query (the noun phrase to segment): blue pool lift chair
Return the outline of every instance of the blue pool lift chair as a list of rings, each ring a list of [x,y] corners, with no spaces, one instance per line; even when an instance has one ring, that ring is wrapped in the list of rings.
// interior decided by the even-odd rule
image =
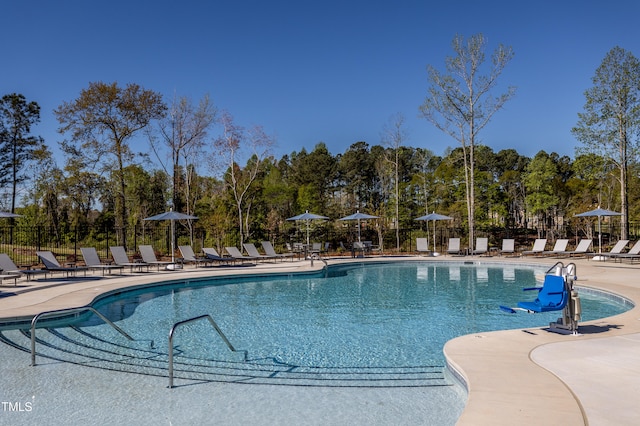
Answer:
[[[500,309],[509,313],[515,313],[519,310],[531,313],[538,313],[556,311],[562,311],[561,315],[556,321],[549,324],[549,331],[567,334],[578,335],[578,322],[581,320],[582,312],[580,299],[577,291],[574,287],[574,281],[577,280],[576,271],[576,266],[573,262],[566,266],[566,268],[562,262],[558,262],[546,272],[543,287],[524,288],[523,291],[534,290],[538,291],[538,297],[533,301],[528,301],[518,302],[516,307],[500,306]]]
[[[542,287],[525,288],[524,291],[538,290],[538,298],[531,302],[518,302],[518,307],[528,311],[537,313],[562,310],[567,304],[569,293],[563,276],[553,275],[549,274],[545,276],[545,280]]]

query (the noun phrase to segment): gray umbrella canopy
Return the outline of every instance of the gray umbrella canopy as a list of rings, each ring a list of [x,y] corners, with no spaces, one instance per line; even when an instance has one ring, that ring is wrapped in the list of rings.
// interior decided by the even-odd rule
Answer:
[[[379,217],[377,216],[371,215],[359,212],[359,209],[357,212],[353,214],[339,219],[340,220],[346,221],[351,220],[357,220],[358,242],[362,241],[361,240],[360,223],[361,220],[374,219]]]
[[[166,212],[153,216],[144,219],[142,220],[148,221],[155,220],[153,221],[170,220],[171,224],[171,251],[172,263],[175,263],[175,246],[174,248],[175,240],[175,220],[198,219],[196,216],[194,216],[178,212],[175,212],[171,209],[170,211]]]
[[[0,212],[0,218],[10,218],[21,217],[22,215],[17,214],[8,212]]]
[[[576,217],[584,217],[605,216],[617,216],[622,214],[620,213],[606,209],[598,208],[593,210],[592,210],[578,214],[576,214]]]
[[[306,235],[307,245],[309,244],[309,238],[310,220],[320,220],[329,219],[328,217],[315,214],[311,213],[307,210],[305,213],[286,219],[288,221],[300,221],[305,220],[307,227],[306,231]]]
[[[575,215],[577,217],[598,217],[598,223],[599,245],[599,253],[603,252],[602,251],[602,245],[601,222],[601,218],[604,216],[618,216],[622,215],[621,213],[605,209],[599,208],[592,210]]]
[[[427,221],[433,221],[433,252],[436,256],[436,238],[435,225],[435,221],[442,220],[453,220],[452,217],[432,212],[432,213],[417,218],[414,220]],[[428,231],[428,226],[426,230]],[[428,232],[427,234],[428,237]]]
[[[427,221],[446,220],[453,220],[453,218],[445,215],[439,214],[432,212],[433,213],[429,214],[416,218],[415,220]]]
[[[143,219],[144,220],[173,220],[194,219],[199,219],[195,216],[177,212],[171,211],[166,212],[150,217]]]

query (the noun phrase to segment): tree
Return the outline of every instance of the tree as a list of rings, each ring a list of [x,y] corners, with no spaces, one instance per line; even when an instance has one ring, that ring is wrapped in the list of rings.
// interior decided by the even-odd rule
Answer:
[[[465,42],[464,38],[458,35],[453,39],[452,46],[456,56],[446,58],[446,74],[441,73],[431,66],[428,67],[428,80],[430,85],[426,100],[420,107],[421,114],[436,127],[460,142],[463,148],[467,210],[469,233],[469,245],[473,247],[474,235],[475,197],[474,180],[475,166],[474,151],[478,138],[478,134],[490,121],[493,116],[515,93],[515,88],[510,87],[502,94],[495,97],[491,96],[491,91],[496,87],[498,78],[514,54],[511,48],[499,44],[492,56],[492,66],[487,75],[479,74],[485,61],[485,50],[486,40],[482,34],[476,34]]]
[[[48,158],[50,154],[41,137],[31,135],[31,126],[40,122],[40,107],[35,101],[27,102],[24,95],[13,93],[2,97],[0,103],[0,186],[11,185],[11,213],[15,213],[16,199],[19,184],[27,180],[29,176],[21,172],[26,169],[29,162],[38,162]]]
[[[594,86],[585,92],[586,101],[583,112],[578,114],[580,120],[571,132],[584,146],[578,149],[578,153],[595,153],[613,161],[619,171],[621,214],[621,239],[628,238],[629,209],[628,200],[628,168],[638,146],[637,135],[640,128],[640,63],[634,55],[620,47],[615,47],[607,53],[592,79]]]
[[[136,84],[129,84],[124,88],[118,86],[116,82],[110,84],[95,82],[89,84],[88,88],[82,90],[79,97],[71,102],[65,102],[54,111],[61,126],[58,132],[70,134],[70,141],[61,142],[62,149],[72,158],[81,158],[85,165],[97,165],[103,173],[113,171],[117,187],[115,191],[115,205],[116,225],[123,230],[127,224],[125,167],[131,163],[135,156],[128,143],[138,132],[146,128],[154,120],[165,117],[166,106],[160,94],[143,88]],[[123,231],[122,242],[126,247],[126,238]]]
[[[557,207],[559,203],[558,189],[554,182],[555,177],[558,176],[558,169],[557,165],[554,161],[552,155],[548,155],[545,151],[540,151],[531,161],[526,168],[526,174],[524,178],[524,182],[527,193],[525,200],[530,213],[536,215],[545,226],[546,220],[554,207]],[[538,232],[540,238],[540,229]]]
[[[298,206],[304,210],[316,211],[321,212],[326,215],[332,215],[327,210],[329,199],[332,194],[338,175],[338,162],[335,157],[331,155],[325,143],[320,142],[315,145],[313,152],[307,153],[304,148],[298,153],[292,153],[291,158],[292,181],[301,188],[300,194],[307,194],[311,198],[305,197],[309,201],[303,203],[300,196],[298,200]]]
[[[159,143],[155,138],[151,137],[151,145],[167,174],[172,176],[172,206],[175,211],[183,211],[192,214],[195,203],[190,194],[191,183],[195,177],[196,168],[190,166],[199,164],[198,159],[202,157],[208,131],[214,122],[216,114],[216,110],[208,96],[204,96],[196,107],[188,98],[182,97],[174,100],[165,119],[160,121],[158,127],[162,145],[168,148],[171,164],[168,168],[161,159]]]
[[[223,179],[233,195],[238,218],[240,237],[240,246],[244,242],[250,231],[249,226],[249,217],[251,209],[250,195],[252,187],[263,167],[263,163],[269,156],[274,142],[264,131],[260,126],[253,127],[247,134],[242,127],[235,124],[231,115],[225,111],[221,117],[221,124],[223,128],[223,134],[213,143],[222,158],[222,164],[227,168]],[[239,157],[243,149],[248,147],[252,153],[245,168],[241,168],[238,164]]]
[[[384,128],[382,139],[383,143],[391,148],[386,153],[385,159],[392,165],[393,173],[395,208],[396,227],[396,248],[399,253],[400,249],[400,165],[400,156],[403,144],[408,137],[406,129],[404,127],[404,117],[399,114],[392,118],[390,124]]]
[[[360,209],[363,210],[365,205],[371,202],[373,192],[375,183],[375,171],[374,171],[368,144],[363,141],[352,144],[340,157],[338,161],[337,167],[339,174],[340,184],[347,199],[345,205],[349,211]]]

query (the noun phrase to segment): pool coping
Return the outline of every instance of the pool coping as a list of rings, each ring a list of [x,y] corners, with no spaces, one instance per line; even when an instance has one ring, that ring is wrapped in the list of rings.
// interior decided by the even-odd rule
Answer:
[[[628,393],[617,389],[616,377],[602,384],[614,402],[619,401],[618,407],[590,402],[586,407],[582,401],[594,399],[583,396],[589,389],[571,387],[557,374],[545,367],[545,363],[552,364],[555,358],[563,356],[563,342],[597,342],[640,333],[639,308],[637,304],[633,309],[611,318],[581,323],[581,336],[571,336],[547,332],[543,328],[477,333],[452,339],[443,347],[448,366],[465,381],[468,391],[468,401],[457,424],[511,424],[516,421],[520,424],[586,424],[617,409],[629,411]],[[260,264],[254,267],[196,268],[156,273],[132,274],[121,277],[58,280],[52,279],[20,282],[21,287],[1,286],[1,290],[15,295],[0,298],[0,321],[31,317],[40,312],[87,305],[104,294],[132,287],[155,284],[159,281],[224,275],[309,272],[321,270],[324,264],[320,262],[298,261]],[[633,283],[639,267],[633,265],[591,261],[584,259],[559,259],[566,262],[575,262],[578,267],[578,285],[618,294],[632,301],[640,301],[640,286]],[[342,258],[328,259],[331,264],[352,262],[425,260],[434,261],[495,263],[521,265],[553,265],[558,259],[462,257],[383,256],[360,259]],[[545,348],[545,356],[533,356],[537,348]]]

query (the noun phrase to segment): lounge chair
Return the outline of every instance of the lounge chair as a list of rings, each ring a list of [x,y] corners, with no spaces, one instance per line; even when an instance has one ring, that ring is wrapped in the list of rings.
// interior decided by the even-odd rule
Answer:
[[[476,239],[476,244],[475,249],[472,250],[472,254],[475,255],[488,255],[488,238],[484,237],[480,237]]]
[[[63,267],[56,259],[54,254],[50,251],[36,251],[36,255],[39,257],[40,261],[44,264],[45,268],[51,272],[64,272],[68,278],[71,275],[76,275],[78,271],[83,271],[85,276],[88,268],[75,266],[69,267]]]
[[[290,258],[293,262],[293,259],[295,255],[296,254],[292,252],[282,253],[277,253],[274,248],[271,242],[269,241],[262,241],[262,245],[263,249],[267,255],[274,257],[275,259],[279,259],[283,260],[287,258]]]
[[[161,266],[166,267],[174,263],[170,261],[162,261],[158,260],[153,249],[151,245],[139,245],[139,249],[143,262],[148,264],[157,266],[157,270],[159,271]]]
[[[546,245],[547,240],[545,239],[536,239],[533,245],[532,250],[524,251],[522,253],[523,256],[530,255],[539,255],[543,253]]]
[[[566,306],[569,296],[564,280],[562,276],[547,274],[543,286],[544,287],[525,288],[524,291],[533,290],[537,290],[539,293],[535,301],[531,302],[518,302],[518,307],[527,311],[536,313],[561,310]]]
[[[223,262],[228,263],[236,260],[234,258],[221,256],[217,251],[216,249],[211,247],[212,248],[202,248],[203,253],[204,253],[206,258],[211,261],[214,262]]]
[[[515,239],[503,239],[502,242],[502,247],[499,253],[500,253],[501,256],[506,254],[515,255]]]
[[[311,255],[315,255],[319,257],[323,252],[323,247],[322,243],[319,243],[315,242],[317,243],[312,243],[311,250],[309,254]]]
[[[607,258],[611,258],[618,255],[622,253],[622,252],[628,244],[629,240],[619,240],[614,246],[608,253],[591,253],[587,254],[587,258],[594,258],[594,260],[601,260],[606,261]]]
[[[178,247],[182,256],[182,263],[193,263],[197,267],[202,264],[206,265],[212,262],[208,257],[197,257],[194,252],[192,247],[189,245],[183,245]]]
[[[276,257],[268,255],[269,254],[261,254],[253,243],[244,243],[243,246],[245,249],[248,255],[257,259],[268,260],[274,260],[277,258]]]
[[[31,276],[39,274],[45,274],[45,279],[49,271],[45,269],[27,269],[21,270],[11,259],[7,254],[1,252],[0,257],[0,267],[3,275],[11,275],[2,279],[11,279],[13,275],[17,274],[18,276],[25,275],[28,281],[31,279]],[[14,279],[14,284],[17,284],[17,279],[18,278]]]
[[[3,259],[6,257],[11,264],[14,264],[8,256],[8,255],[4,254],[0,254],[3,258],[2,264],[0,264],[0,283],[7,279],[14,279],[14,286],[18,285],[17,284],[17,279],[21,277],[22,275],[15,264],[13,265],[15,270],[9,269],[5,269],[4,264],[7,261]]]
[[[553,249],[549,251],[544,251],[543,250],[542,255],[551,256],[563,255],[566,250],[569,240],[567,239],[558,239],[555,243]]]
[[[149,269],[149,264],[142,261],[134,262],[130,262],[124,246],[110,246],[110,251],[115,264],[121,266],[126,267],[130,267],[130,271],[133,272],[134,268],[138,268],[141,273],[143,268]]]
[[[431,251],[429,248],[429,246],[427,238],[421,237],[417,238],[416,239],[416,249],[418,253],[430,253]]]
[[[586,255],[589,253],[589,249],[592,243],[592,239],[582,239],[578,244],[574,250],[569,251],[565,251],[564,254],[569,256],[570,257]]]
[[[251,256],[247,256],[242,254],[238,248],[236,247],[230,246],[232,247],[225,247],[225,249],[230,256],[235,260],[242,261],[242,262],[247,261],[251,261],[257,263],[258,258]]]
[[[624,260],[630,260],[633,264],[633,260],[640,259],[640,239],[634,245],[628,252],[624,253],[615,254],[611,254],[610,257],[614,259],[614,261],[620,260],[621,262]]]
[[[106,272],[110,273],[114,270],[119,270],[120,275],[125,266],[113,264],[103,264],[100,260],[99,256],[95,248],[91,247],[85,247],[80,249],[86,266],[92,270],[101,270],[104,277]]]
[[[360,252],[362,253],[362,257],[365,257],[366,255],[367,250],[366,246],[363,242],[355,241],[353,243],[353,250],[354,256],[356,256],[355,254],[356,252]]]
[[[449,238],[447,253],[452,255],[454,254],[459,255],[462,253],[460,247],[460,238]]]

